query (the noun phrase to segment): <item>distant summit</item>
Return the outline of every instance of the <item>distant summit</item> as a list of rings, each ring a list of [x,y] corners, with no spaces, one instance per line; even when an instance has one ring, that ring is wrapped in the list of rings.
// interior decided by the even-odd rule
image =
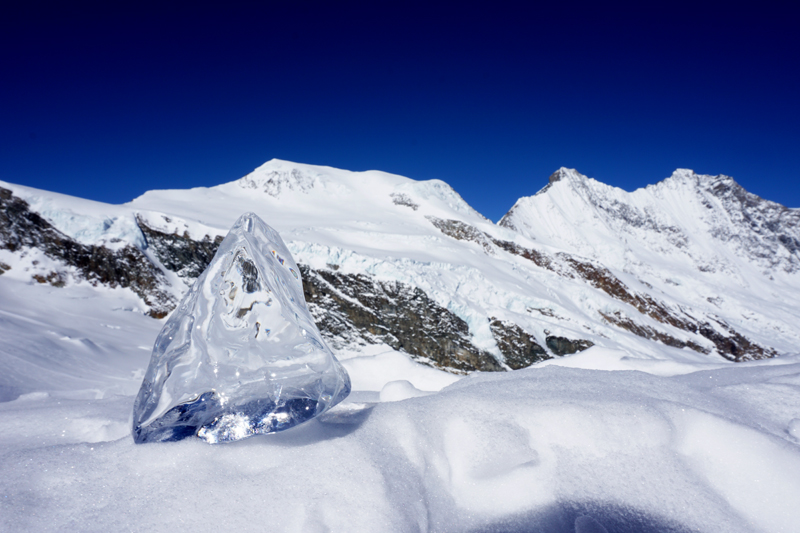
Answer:
[[[787,208],[748,192],[728,176],[699,175],[688,169],[679,169],[666,179],[630,193],[587,177],[572,169],[561,168],[551,175],[548,184],[533,196],[521,198],[499,222],[500,226],[512,229],[538,242],[569,249],[573,252],[592,257],[619,268],[643,275],[658,263],[690,268],[704,274],[721,272],[742,280],[749,279],[752,274],[771,276],[777,272],[794,273],[800,270],[800,210]]]

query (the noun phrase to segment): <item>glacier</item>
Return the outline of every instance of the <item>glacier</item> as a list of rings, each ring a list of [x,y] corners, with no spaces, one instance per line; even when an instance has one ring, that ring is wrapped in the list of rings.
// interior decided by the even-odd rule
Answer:
[[[697,176],[685,170],[644,192],[613,191],[574,171],[532,197],[553,206],[551,212],[520,203],[508,218],[546,216],[576,204],[596,233],[592,249],[570,239],[566,218],[560,235],[543,233],[547,220],[530,228],[499,226],[464,207],[455,191],[440,183],[423,184],[382,172],[353,172],[273,160],[244,180],[188,191],[152,191],[126,205],[110,206],[0,182],[0,202],[29,201],[30,219],[45,202],[51,224],[42,235],[67,241],[78,237],[98,251],[109,236],[80,230],[105,220],[126,220],[141,229],[145,244],[130,242],[136,235],[119,232],[115,246],[136,248],[163,292],[181,300],[242,210],[270,218],[292,255],[313,281],[309,310],[318,322],[358,315],[391,327],[402,313],[448,317],[462,342],[501,366],[508,362],[490,324],[514,323],[520,336],[543,347],[549,358],[512,372],[458,371],[409,351],[411,342],[379,327],[320,331],[351,379],[351,395],[319,416],[289,430],[213,447],[195,438],[138,447],[131,437],[131,405],[143,381],[155,339],[169,318],[152,319],[149,292],[87,280],[80,267],[46,253],[53,245],[0,232],[0,243],[24,243],[15,249],[0,245],[0,470],[0,531],[190,531],[221,523],[228,529],[284,531],[575,532],[769,532],[794,531],[800,519],[795,503],[800,496],[800,343],[797,274],[791,270],[794,210],[759,202],[738,190],[729,178]],[[775,356],[734,363],[719,350],[740,338],[775,351]],[[595,345],[566,357],[551,352],[547,339],[589,340]],[[740,251],[750,237],[784,249],[774,261]],[[409,293],[427,307],[407,309]]]
[[[161,273],[149,312],[163,317],[185,293],[241,210],[272,219],[298,262],[320,272],[335,270],[343,275],[367,275],[377,283],[396,282],[422,290],[428,298],[466,324],[471,353],[484,360],[489,353],[499,367],[505,366],[504,341],[491,333],[489,323],[513,323],[547,352],[547,337],[558,337],[646,355],[653,341],[675,348],[670,357],[692,359],[694,355],[746,360],[793,352],[800,341],[800,334],[793,326],[800,318],[793,302],[800,294],[799,278],[790,268],[797,260],[796,211],[750,196],[727,177],[702,176],[683,170],[657,185],[628,194],[564,168],[553,176],[561,176],[532,197],[520,199],[498,226],[482,217],[442,181],[421,182],[377,171],[355,172],[273,159],[241,179],[210,188],[198,188],[187,191],[150,191],[124,206],[110,206],[8,184],[2,185],[33,206],[46,205],[54,223],[68,236],[76,229],[61,223],[74,213],[87,213],[98,219],[128,220],[147,234],[142,252]],[[41,257],[6,256],[5,265],[25,262],[5,275],[80,282],[83,275],[60,271]],[[371,343],[365,332],[344,343]],[[762,258],[773,252],[778,263],[770,265]],[[324,330],[326,342],[344,342]],[[533,232],[519,221],[531,217]],[[748,216],[759,227],[756,232],[746,221]],[[575,236],[593,236],[587,243]],[[137,249],[137,242],[120,241]],[[576,213],[571,220],[559,214]],[[763,242],[766,248],[746,244]],[[758,250],[754,256],[740,250]]]

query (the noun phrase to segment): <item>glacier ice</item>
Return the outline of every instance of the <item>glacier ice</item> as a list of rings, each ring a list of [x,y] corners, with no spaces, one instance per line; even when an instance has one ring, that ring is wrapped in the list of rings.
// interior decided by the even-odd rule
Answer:
[[[324,342],[306,306],[299,269],[277,232],[254,214],[248,213],[240,217],[221,244],[213,260],[185,296],[156,339],[149,366],[134,404],[132,433],[136,443],[180,440],[194,435],[210,443],[234,441],[252,436],[285,430],[317,416],[344,399],[350,392],[350,377]]]

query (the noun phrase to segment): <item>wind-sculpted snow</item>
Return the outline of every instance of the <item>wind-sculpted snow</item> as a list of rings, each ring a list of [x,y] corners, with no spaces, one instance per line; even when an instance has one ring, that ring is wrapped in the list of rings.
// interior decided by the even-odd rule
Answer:
[[[416,365],[389,349],[380,354],[350,353],[342,362],[354,381],[352,396],[327,413],[291,430],[214,448],[195,439],[137,447],[129,435],[129,408],[142,374],[130,372],[132,360],[144,368],[148,352],[130,352],[140,338],[156,336],[158,323],[139,314],[113,309],[107,298],[75,285],[60,289],[10,280],[0,285],[0,336],[25,335],[29,343],[20,345],[20,361],[36,361],[61,373],[39,381],[36,390],[0,405],[0,531],[200,531],[219,522],[223,507],[225,529],[243,531],[306,532],[310,531],[555,532],[613,531],[626,533],[685,532],[765,533],[792,532],[800,519],[795,503],[800,496],[800,416],[800,359],[796,356],[751,363],[676,363],[665,350],[658,359],[641,359],[624,352],[593,347],[575,356],[555,359],[511,373],[486,373],[460,378]],[[65,351],[56,352],[40,330],[63,336],[74,326],[61,312],[71,306],[82,313],[83,335],[97,344],[96,354],[81,343],[62,341]],[[28,381],[20,365],[4,368],[4,378]],[[64,366],[64,358],[84,365]]]
[[[620,190],[595,210],[555,181],[539,196],[560,195],[537,229],[557,228],[552,241],[494,225],[464,207],[446,187],[377,172],[358,173],[273,160],[258,171],[261,176],[275,171],[274,196],[266,188],[269,178],[250,189],[242,181],[187,191],[151,191],[127,206],[110,206],[8,184],[0,219],[0,469],[0,531],[204,531],[211,525],[235,531],[623,532],[793,532],[800,521],[800,380],[797,274],[736,256],[735,243],[747,241],[734,222],[715,238],[695,223],[692,181],[668,180],[661,199],[672,218],[640,204],[624,207],[630,196]],[[218,239],[245,209],[270,217],[303,270],[304,293],[312,295],[309,308],[351,379],[352,394],[328,412],[289,430],[222,446],[207,446],[197,438],[137,447],[130,435],[130,410],[163,321],[153,319],[153,292],[121,289],[120,280],[160,271],[154,290],[181,296],[217,249]],[[750,216],[768,247],[777,242],[792,254],[794,233],[781,230],[771,242],[768,232],[792,220],[794,210],[764,210],[762,219],[750,212],[751,200],[731,188],[718,194]],[[467,356],[453,361],[426,359],[440,341],[514,372],[474,372]],[[64,250],[97,255],[120,279],[102,282],[83,271]],[[144,250],[124,235],[114,244],[98,230],[107,220],[140,226]],[[116,254],[130,245],[145,262],[127,264]],[[293,171],[312,180],[311,188],[289,182]],[[760,354],[782,356],[734,364],[719,354],[742,361]],[[721,213],[710,196],[705,211]],[[603,221],[607,216],[618,220],[610,231]],[[46,204],[47,218],[32,207]],[[571,222],[587,223],[571,234]],[[586,238],[594,248],[580,251]]]
[[[205,272],[200,276],[167,322],[156,340],[151,359],[133,409],[133,436],[137,443],[172,441],[195,436],[211,443],[236,441],[255,435],[286,430],[323,413],[346,397],[350,390],[349,377],[323,341],[305,304],[299,270],[278,234],[255,215],[248,213],[240,217],[223,241]]]

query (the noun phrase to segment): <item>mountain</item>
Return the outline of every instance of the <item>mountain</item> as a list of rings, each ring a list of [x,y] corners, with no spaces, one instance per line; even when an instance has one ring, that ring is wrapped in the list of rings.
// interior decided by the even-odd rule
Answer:
[[[557,246],[600,262],[614,271],[621,271],[646,285],[654,298],[671,303],[681,316],[691,316],[727,329],[735,329],[751,339],[758,336],[755,330],[765,326],[775,337],[771,344],[778,352],[791,351],[796,340],[791,331],[797,319],[796,304],[800,284],[800,209],[790,209],[747,192],[730,177],[698,175],[690,170],[678,169],[670,178],[630,193],[598,182],[570,169],[562,168],[552,175],[548,185],[533,196],[520,199],[500,221],[498,225],[514,230],[538,243]],[[734,355],[741,346],[741,341],[729,351]],[[777,339],[788,333],[785,344]]]
[[[379,172],[354,173],[272,160],[245,178],[211,188],[150,192],[125,205],[109,205],[0,182],[0,472],[0,531],[204,531],[224,514],[226,529],[286,532],[329,531],[477,531],[762,532],[795,531],[800,515],[796,502],[800,494],[800,355],[796,355],[796,275],[788,260],[766,264],[744,253],[716,251],[742,279],[699,269],[694,261],[720,239],[721,250],[749,234],[719,218],[731,238],[705,233],[695,210],[674,219],[687,238],[686,249],[660,255],[648,249],[670,234],[608,218],[620,231],[608,231],[587,214],[590,205],[557,180],[534,198],[566,210],[570,201],[583,209],[544,234],[541,223],[521,224],[539,215],[521,201],[501,226],[484,219],[443,182],[419,182]],[[279,230],[300,266],[309,309],[352,380],[352,393],[331,411],[288,431],[225,445],[209,445],[197,439],[137,445],[131,437],[131,411],[164,318],[210,260],[231,223],[244,211],[254,211]],[[742,202],[742,213],[763,222],[761,240],[770,247],[791,229],[767,236],[796,211],[754,201],[762,210]],[[574,174],[588,186],[617,195],[616,211],[645,211],[633,196]],[[626,241],[630,251],[626,256],[603,255]],[[568,242],[572,236],[597,231],[581,245]],[[597,192],[591,201],[608,206]]]
[[[533,196],[520,199],[499,222],[501,226],[511,228],[536,241],[562,247],[570,251],[600,260],[609,266],[645,276],[652,275],[652,269],[645,268],[648,264],[695,272],[708,279],[717,273],[746,285],[742,280],[751,278],[757,272],[768,278],[779,273],[794,274],[800,270],[800,209],[790,209],[747,192],[730,177],[699,175],[690,170],[678,169],[666,180],[629,193],[586,177],[571,169],[561,168],[551,176],[549,184]]]
[[[597,345],[647,358],[669,358],[680,361],[752,360],[797,351],[800,294],[798,212],[748,194],[730,178],[703,176],[680,170],[661,183],[630,193],[603,184],[567,169],[560,169],[537,195],[521,199],[497,225],[483,217],[442,180],[420,181],[376,171],[358,172],[272,160],[240,179],[211,188],[151,191],[125,205],[109,205],[0,182],[0,269],[5,277],[62,287],[90,285],[135,293],[139,311],[155,318],[164,318],[209,262],[230,225],[242,212],[253,211],[278,230],[301,268],[306,299],[322,333],[335,350],[355,350],[384,345],[406,353],[418,361],[454,372],[512,370]]]

